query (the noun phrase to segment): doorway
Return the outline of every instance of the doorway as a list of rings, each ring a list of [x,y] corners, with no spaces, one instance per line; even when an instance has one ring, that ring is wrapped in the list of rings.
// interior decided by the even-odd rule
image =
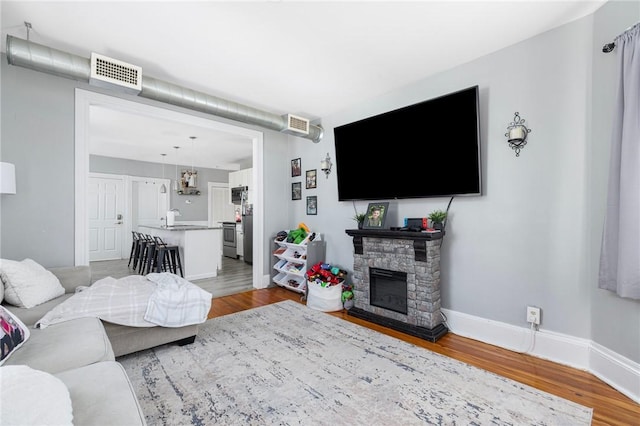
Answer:
[[[163,120],[171,120],[194,126],[206,126],[210,128],[222,129],[226,132],[233,132],[251,140],[253,146],[252,150],[254,170],[252,184],[256,191],[253,202],[254,210],[254,234],[253,241],[255,249],[255,260],[253,270],[253,284],[255,288],[265,288],[268,284],[268,276],[265,280],[263,253],[264,240],[263,197],[264,190],[263,181],[259,178],[262,174],[264,145],[262,132],[231,125],[205,118],[97,93],[81,89],[76,89],[75,94],[76,105],[75,112],[75,204],[75,265],[89,265],[89,245],[87,193],[89,171],[90,133],[91,106],[99,106],[105,108],[111,108],[133,114],[138,114]]]

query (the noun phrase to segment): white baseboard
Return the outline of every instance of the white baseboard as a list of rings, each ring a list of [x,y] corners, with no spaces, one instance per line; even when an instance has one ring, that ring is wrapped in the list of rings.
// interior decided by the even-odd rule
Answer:
[[[534,333],[529,329],[478,317],[446,309],[441,309],[447,319],[447,324],[451,333],[518,352],[525,352],[531,355],[592,373],[597,377],[636,402],[640,402],[640,365],[590,340],[575,337],[542,329]]]
[[[256,284],[255,282],[254,284],[254,288],[258,289],[262,289],[266,288],[270,285],[271,279],[271,275],[267,274],[263,274],[261,278],[262,278],[260,282]]]
[[[634,362],[592,341],[592,346],[589,371],[597,377],[636,402],[640,404],[640,364]]]

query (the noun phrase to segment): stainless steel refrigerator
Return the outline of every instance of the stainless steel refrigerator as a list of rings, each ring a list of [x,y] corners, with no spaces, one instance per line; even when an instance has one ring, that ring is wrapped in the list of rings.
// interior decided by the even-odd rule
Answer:
[[[253,212],[252,205],[246,205],[244,208],[244,212],[242,216],[243,236],[243,253],[244,261],[248,264],[252,264],[253,258]]]

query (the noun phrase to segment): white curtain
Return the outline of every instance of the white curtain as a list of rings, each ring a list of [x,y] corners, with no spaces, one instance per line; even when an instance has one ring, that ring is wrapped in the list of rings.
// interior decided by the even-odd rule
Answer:
[[[640,23],[636,25],[615,39],[615,43],[618,60],[618,85],[613,128],[606,214],[601,252],[599,278],[599,287],[615,292],[622,297],[640,300]]]

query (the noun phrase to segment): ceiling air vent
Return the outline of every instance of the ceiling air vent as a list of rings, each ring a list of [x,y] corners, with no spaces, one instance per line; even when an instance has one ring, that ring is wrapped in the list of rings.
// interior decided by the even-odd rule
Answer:
[[[137,94],[141,92],[142,88],[142,69],[141,67],[130,64],[92,52],[91,57],[91,67],[90,84],[101,87],[112,89],[116,89],[133,94]]]
[[[286,114],[285,116],[287,128],[283,130],[284,133],[295,134],[299,134],[309,135],[309,120],[305,118],[298,116],[290,114]]]

